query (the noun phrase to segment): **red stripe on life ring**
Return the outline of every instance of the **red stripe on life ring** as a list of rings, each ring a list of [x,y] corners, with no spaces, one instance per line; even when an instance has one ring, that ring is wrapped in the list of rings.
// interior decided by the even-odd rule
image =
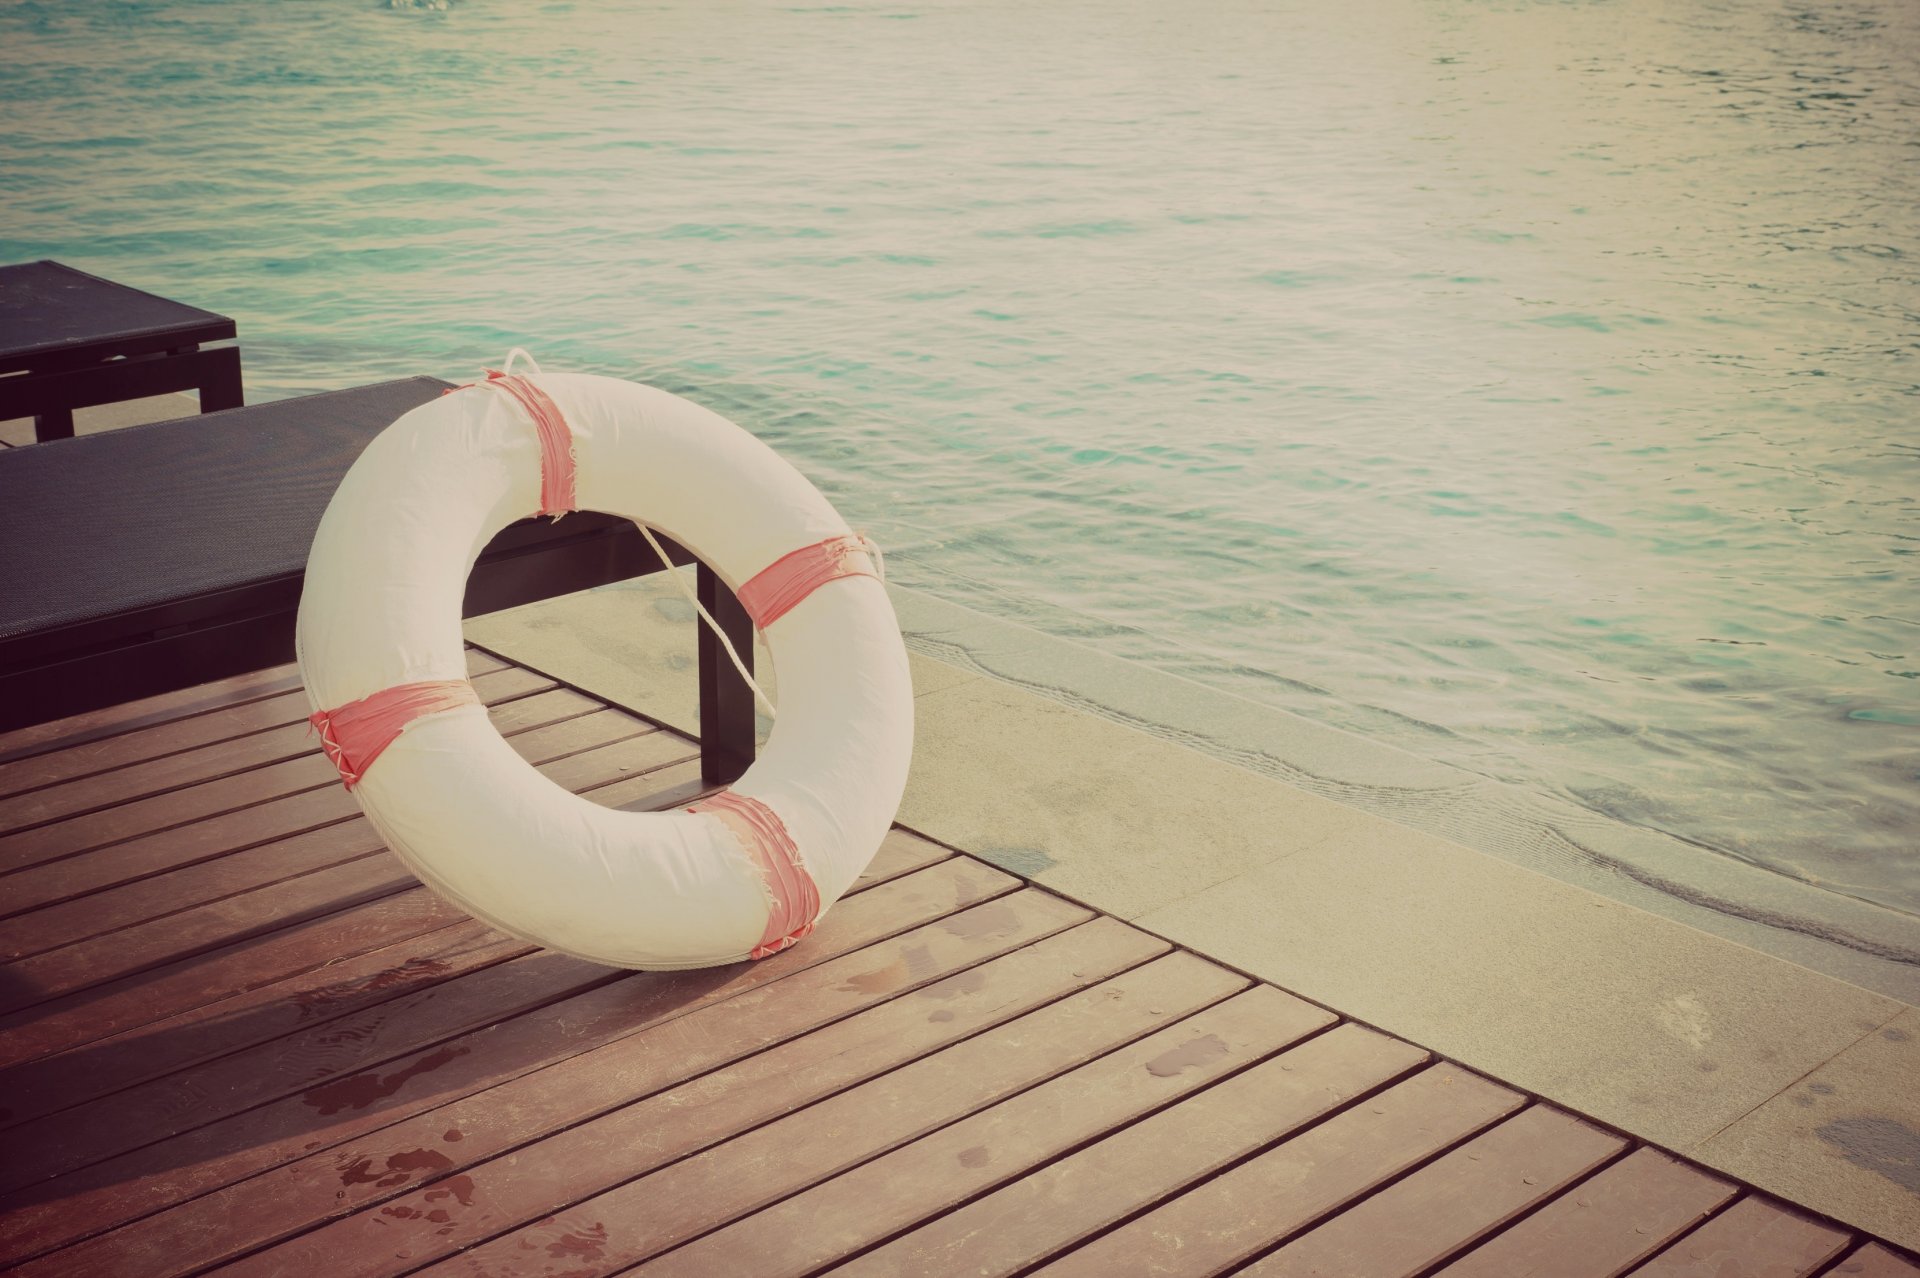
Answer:
[[[466,680],[420,681],[390,687],[334,709],[315,711],[308,720],[320,736],[323,751],[340,773],[345,787],[351,791],[372,764],[411,721],[430,714],[480,702],[477,694]]]
[[[487,384],[507,391],[525,408],[535,425],[541,445],[541,508],[537,514],[557,516],[577,509],[576,472],[571,430],[553,400],[528,378],[489,369]]]
[[[865,540],[856,535],[844,535],[806,546],[786,554],[744,584],[736,595],[757,628],[765,629],[827,582],[852,575],[880,578]]]
[[[760,943],[749,954],[753,960],[763,959],[785,950],[812,931],[821,908],[817,886],[799,859],[798,848],[778,815],[766,803],[724,789],[687,807],[688,813],[711,812],[737,836],[753,860],[771,899],[769,918]]]

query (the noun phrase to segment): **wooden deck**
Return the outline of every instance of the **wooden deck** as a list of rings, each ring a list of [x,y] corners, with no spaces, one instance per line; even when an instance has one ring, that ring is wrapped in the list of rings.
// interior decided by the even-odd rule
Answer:
[[[482,927],[425,890],[385,851],[308,737],[296,675],[282,669],[0,736],[0,1261],[22,1275],[495,1275],[1114,1274],[1698,1276],[1920,1278],[1913,1260],[922,839],[896,830],[863,880],[805,944],[762,963],[678,974],[624,973],[545,952]],[[476,650],[474,683],[517,750],[555,780],[610,806],[671,807],[700,793],[691,741]]]

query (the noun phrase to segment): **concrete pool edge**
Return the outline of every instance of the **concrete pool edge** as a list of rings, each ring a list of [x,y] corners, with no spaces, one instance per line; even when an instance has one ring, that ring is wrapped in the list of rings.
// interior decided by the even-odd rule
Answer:
[[[1038,883],[1522,1088],[1818,1211],[1911,1247],[1920,1246],[1920,1193],[1901,1161],[1920,1140],[1920,1012],[1905,1002],[1323,796],[927,654],[916,642],[917,759],[899,821]],[[692,637],[662,585],[633,583],[470,621],[473,641],[675,727],[692,728]]]

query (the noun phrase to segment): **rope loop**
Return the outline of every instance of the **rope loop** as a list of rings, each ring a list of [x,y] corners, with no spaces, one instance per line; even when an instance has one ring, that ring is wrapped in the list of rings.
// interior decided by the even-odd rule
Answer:
[[[636,521],[636,526],[678,590],[718,641],[736,670],[770,719],[777,718],[775,705],[747,669],[743,660],[719,624],[699,601],[697,595],[672,563],[649,527]]]
[[[542,371],[532,355],[522,347],[516,346],[509,350],[499,376],[510,376],[516,359],[524,358],[533,373],[537,375]]]

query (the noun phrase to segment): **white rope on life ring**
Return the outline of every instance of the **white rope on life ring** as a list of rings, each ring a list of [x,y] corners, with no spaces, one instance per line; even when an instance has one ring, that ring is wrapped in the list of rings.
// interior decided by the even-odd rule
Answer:
[[[870,550],[808,481],[759,440],[719,415],[660,389],[583,373],[513,376],[509,370],[404,414],[370,443],[342,481],[316,531],[297,620],[297,655],[323,745],[387,845],[429,886],[498,930],[594,961],[649,970],[711,966],[774,953],[798,940],[866,867],[889,828],[904,789],[912,742],[912,697],[902,636]],[[781,686],[780,714],[759,759],[724,793],[675,813],[631,813],[600,806],[549,781],[505,744],[467,684],[460,607],[468,572],[491,537],[514,520],[578,508],[621,514],[686,546],[733,588],[763,631]]]

